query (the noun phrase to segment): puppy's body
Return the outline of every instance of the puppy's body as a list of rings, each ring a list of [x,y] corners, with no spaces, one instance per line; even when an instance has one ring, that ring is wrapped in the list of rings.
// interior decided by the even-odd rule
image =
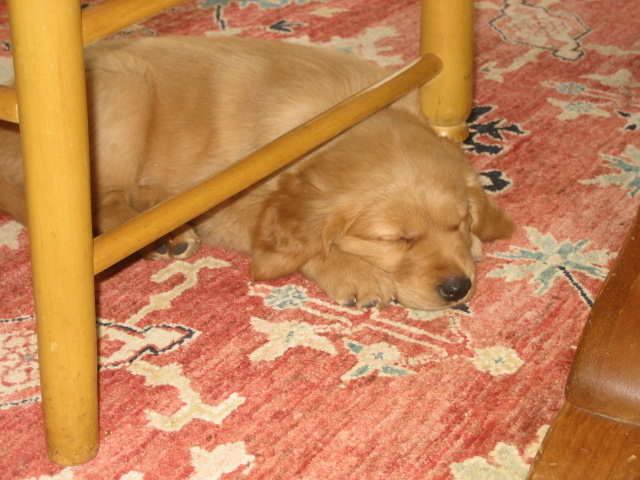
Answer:
[[[513,222],[486,196],[467,158],[455,145],[437,137],[421,117],[414,94],[381,111],[304,158],[203,215],[194,221],[199,238],[208,243],[253,253],[252,274],[255,279],[273,278],[299,270],[316,281],[338,302],[361,306],[386,304],[394,298],[409,307],[429,309],[444,308],[470,299],[475,289],[474,257],[480,256],[480,242],[511,235]],[[99,43],[86,49],[88,99],[90,112],[95,229],[104,233],[152,205],[194,184],[383,77],[387,72],[357,58],[337,52],[276,42],[219,37],[211,38],[147,38]],[[4,180],[0,193],[0,207],[26,223],[18,132],[16,128],[4,123],[0,132],[0,172]]]

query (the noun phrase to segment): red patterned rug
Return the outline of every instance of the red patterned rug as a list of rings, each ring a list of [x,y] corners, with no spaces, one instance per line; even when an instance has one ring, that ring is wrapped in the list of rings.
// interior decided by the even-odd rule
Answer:
[[[477,2],[477,82],[471,136],[465,146],[497,201],[510,212],[520,227],[512,240],[489,245],[479,268],[480,285],[476,297],[465,307],[431,314],[398,307],[363,312],[335,305],[300,275],[269,283],[250,283],[247,256],[205,246],[195,258],[171,263],[136,261],[99,280],[101,446],[98,458],[83,466],[62,468],[46,457],[39,397],[37,359],[26,229],[0,215],[0,479],[102,479],[133,480],[208,479],[523,480],[541,439],[563,400],[563,387],[578,338],[593,301],[640,202],[640,43],[637,31],[640,3],[627,1],[541,0],[485,0]],[[206,35],[218,33],[309,43],[347,50],[384,65],[400,67],[417,55],[419,0],[196,0],[126,30],[122,35]],[[5,5],[0,6],[0,33],[6,52],[0,60],[0,74],[6,78],[10,69]]]

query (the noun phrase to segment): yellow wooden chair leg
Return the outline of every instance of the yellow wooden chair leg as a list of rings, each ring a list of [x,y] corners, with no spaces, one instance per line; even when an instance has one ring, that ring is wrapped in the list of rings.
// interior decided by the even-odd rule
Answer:
[[[463,141],[468,135],[468,127],[466,121],[471,111],[473,90],[473,0],[422,0],[421,39],[420,45],[422,54],[433,53],[440,57],[444,66],[440,75],[420,89],[421,104],[423,112],[431,124],[438,133],[458,142]]]
[[[97,353],[95,313],[87,119],[80,7],[78,0],[8,0],[15,66],[17,94],[22,136],[36,311],[42,397],[48,453],[55,462],[68,465],[86,462],[96,455],[98,446]]]

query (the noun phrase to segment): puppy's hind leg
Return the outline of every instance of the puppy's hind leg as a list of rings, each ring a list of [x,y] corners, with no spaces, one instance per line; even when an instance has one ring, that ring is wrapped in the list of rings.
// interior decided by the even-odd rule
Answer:
[[[200,238],[189,224],[184,224],[159,240],[152,245],[151,252],[147,254],[147,259],[167,259],[171,258],[182,259],[190,257],[198,251],[200,244]]]
[[[187,258],[199,251],[200,239],[194,230],[190,225],[186,224],[179,227],[152,244],[147,255],[148,259],[162,259],[173,258],[182,259]],[[164,188],[147,184],[146,186],[140,186],[136,191],[134,204],[137,211],[143,211],[168,198],[171,194]]]
[[[100,196],[94,203],[94,225],[98,233],[103,233],[113,229],[139,215],[144,208],[134,208],[131,204],[129,196],[123,190],[112,190]],[[184,258],[196,252],[200,241],[195,233],[190,237],[188,229],[181,228],[157,240],[141,251],[145,258],[152,260],[161,259]]]

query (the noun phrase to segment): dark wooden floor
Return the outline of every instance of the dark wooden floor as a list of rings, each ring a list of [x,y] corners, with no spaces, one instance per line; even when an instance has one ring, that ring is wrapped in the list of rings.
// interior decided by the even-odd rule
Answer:
[[[640,217],[639,213],[611,270],[595,302],[579,344],[566,387],[566,401],[548,433],[526,480],[640,480]]]

